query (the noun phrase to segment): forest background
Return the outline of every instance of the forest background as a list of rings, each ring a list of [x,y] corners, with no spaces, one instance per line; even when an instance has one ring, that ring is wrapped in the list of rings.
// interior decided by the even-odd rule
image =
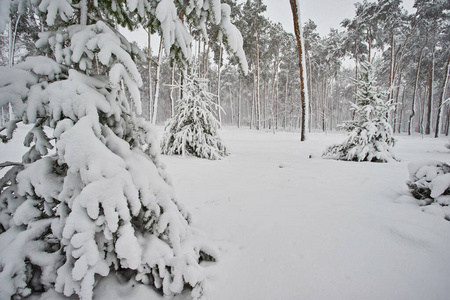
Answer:
[[[407,11],[402,0],[379,0],[375,2],[366,1],[355,3],[353,17],[342,20],[340,29],[331,29],[327,35],[321,35],[314,20],[307,20],[303,25],[306,54],[307,84],[310,102],[310,131],[323,131],[336,130],[343,121],[351,119],[350,103],[355,101],[356,85],[354,79],[358,77],[358,64],[369,59],[375,66],[380,90],[388,91],[386,100],[396,104],[389,120],[395,132],[418,133],[429,135],[449,134],[450,107],[446,102],[448,95],[448,67],[450,60],[450,33],[449,2],[444,0],[416,0],[412,9],[406,1]],[[238,66],[236,59],[227,55],[222,45],[216,42],[214,28],[208,28],[211,39],[198,38],[193,42],[194,62],[193,67],[199,76],[209,79],[209,91],[216,95],[216,100],[224,109],[218,112],[219,121],[224,125],[244,126],[256,129],[285,130],[295,130],[302,125],[296,41],[291,28],[271,20],[269,16],[277,14],[273,8],[268,12],[268,6],[262,0],[244,1],[226,0],[232,8],[232,19],[243,35],[245,52],[249,63],[249,73],[245,77]],[[181,96],[181,91],[173,86],[181,81],[181,72],[177,65],[171,65],[170,60],[161,47],[155,46],[159,44],[159,37],[152,36],[147,47],[139,46],[148,56],[137,63],[144,84],[141,88],[143,103],[143,116],[156,124],[162,124],[175,113],[176,102]],[[40,29],[35,19],[23,18],[13,20],[9,31],[0,36],[0,64],[12,66],[23,60],[27,56],[36,54],[34,44]],[[8,107],[2,107],[1,112],[2,124],[9,119]],[[292,23],[290,14],[285,16],[285,23]],[[191,35],[198,37],[199,33],[191,28]]]

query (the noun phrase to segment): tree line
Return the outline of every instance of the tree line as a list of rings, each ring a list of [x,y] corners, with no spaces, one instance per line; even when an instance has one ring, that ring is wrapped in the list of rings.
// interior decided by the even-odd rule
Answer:
[[[358,77],[360,62],[369,61],[375,66],[379,88],[388,91],[386,100],[395,104],[395,109],[388,118],[395,132],[430,134],[437,136],[441,133],[449,135],[450,107],[447,103],[450,54],[450,20],[449,16],[450,4],[447,0],[416,0],[414,4],[415,11],[411,13],[405,10],[401,0],[379,0],[375,2],[365,0],[355,4],[355,17],[341,21],[341,29],[333,29],[325,36],[320,35],[313,20],[309,20],[303,24],[309,104],[309,131],[335,130],[339,124],[354,117],[349,109],[351,103],[356,101],[357,87],[355,81]],[[267,8],[261,0],[248,1],[239,4],[234,0],[226,0],[231,8],[231,20],[242,33],[249,70],[244,76],[235,56],[227,54],[216,26],[210,24],[207,29],[210,39],[206,41],[198,30],[191,28],[191,35],[197,38],[192,42],[193,62],[187,71],[209,80],[208,88],[216,97],[216,101],[224,109],[217,112],[219,120],[222,124],[274,130],[299,128],[302,123],[297,49],[294,35],[287,32],[280,23],[275,23],[264,15]],[[154,123],[161,124],[174,115],[175,106],[182,93],[176,86],[182,83],[185,67],[174,64],[172,58],[167,56],[162,48],[152,50],[150,46],[142,50],[146,55],[137,64],[144,82],[141,92],[144,106],[143,115]],[[36,24],[34,31],[29,18],[11,22],[12,32],[18,30],[16,52],[27,46],[26,40],[32,38],[32,32],[40,31]],[[2,50],[2,64],[11,63],[10,46],[8,51]],[[4,49],[7,41],[4,35],[0,45]],[[26,30],[20,28],[26,22]]]

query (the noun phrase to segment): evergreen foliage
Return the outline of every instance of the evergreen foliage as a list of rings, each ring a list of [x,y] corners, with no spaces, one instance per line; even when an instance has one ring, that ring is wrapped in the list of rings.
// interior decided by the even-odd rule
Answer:
[[[355,120],[344,122],[340,127],[349,133],[346,138],[341,144],[333,145],[327,148],[323,155],[324,157],[351,161],[363,161],[386,162],[395,160],[392,150],[395,142],[391,125],[388,122],[388,114],[393,109],[393,105],[389,102],[385,102],[382,98],[384,94],[377,91],[377,87],[375,79],[373,67],[369,62],[361,63],[361,73],[358,82],[357,103],[351,105],[351,109],[355,115]]]
[[[219,159],[228,154],[227,150],[225,146],[218,135],[218,130],[220,126],[219,122],[216,117],[216,113],[218,106],[213,100],[214,95],[207,91],[207,79],[196,77],[195,74],[191,75],[185,75],[182,88],[184,97],[177,101],[176,115],[171,119],[167,123],[161,145],[162,153],[170,155],[174,154],[183,155],[183,156],[188,154],[207,159]]]
[[[242,38],[227,16],[228,9],[217,1],[211,6],[202,0],[176,6],[172,1],[113,1],[105,0],[91,1],[51,0],[42,1],[6,0],[0,3],[0,31],[4,30],[11,10],[18,5],[19,13],[36,12],[45,23],[36,45],[45,55],[30,57],[11,68],[0,67],[0,106],[11,105],[17,118],[0,129],[2,141],[6,142],[14,138],[14,131],[19,126],[28,130],[24,143],[29,149],[23,156],[21,162],[0,164],[0,168],[9,168],[0,181],[0,299],[20,299],[32,295],[59,293],[85,300],[93,299],[94,286],[106,276],[119,276],[153,286],[166,296],[177,295],[189,286],[195,299],[204,299],[206,275],[200,261],[217,259],[218,250],[198,235],[190,225],[190,215],[176,198],[169,178],[159,157],[160,149],[155,128],[137,115],[142,112],[139,89],[143,82],[133,59],[143,54],[115,29],[115,23],[132,28],[139,21],[146,21],[163,36],[166,51],[185,64],[189,62],[191,37],[178,16],[177,9],[186,10],[186,21],[202,28],[209,21],[221,26],[233,51],[238,51],[245,70],[246,64],[242,49]]]

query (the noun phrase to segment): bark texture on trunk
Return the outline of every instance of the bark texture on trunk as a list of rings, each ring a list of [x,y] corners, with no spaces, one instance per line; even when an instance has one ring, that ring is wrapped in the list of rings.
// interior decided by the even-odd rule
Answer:
[[[297,43],[298,51],[299,62],[300,80],[300,85],[301,103],[302,111],[301,118],[302,116],[301,131],[301,141],[305,141],[306,139],[307,118],[308,113],[307,112],[308,107],[307,100],[307,94],[305,90],[306,84],[305,86],[304,54],[302,40],[302,34],[301,30],[299,4],[299,0],[290,0],[290,3],[293,16],[294,28]]]

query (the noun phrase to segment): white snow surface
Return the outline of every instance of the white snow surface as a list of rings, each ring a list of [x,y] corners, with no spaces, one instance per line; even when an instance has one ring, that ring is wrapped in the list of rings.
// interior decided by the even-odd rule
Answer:
[[[417,136],[399,136],[395,150],[401,162],[377,163],[339,161],[321,158],[321,153],[327,146],[343,139],[344,133],[312,133],[306,142],[301,142],[299,133],[254,131],[244,129],[224,128],[220,133],[232,154],[217,162],[193,157],[162,156],[172,177],[176,193],[192,214],[194,227],[198,228],[218,245],[221,251],[220,260],[207,265],[208,281],[206,295],[209,300],[338,299],[418,299],[450,299],[450,223],[429,208],[423,212],[415,200],[408,196],[405,183],[408,178],[408,163],[421,160],[450,161],[450,151],[445,148],[446,137],[437,139]],[[135,282],[122,282],[109,276],[98,285],[94,293],[95,300],[133,300],[138,299],[163,300],[164,298],[150,289]],[[4,160],[19,161],[18,144],[8,144],[0,146],[0,157]],[[173,298],[177,300],[190,299],[187,292]],[[40,299],[59,299],[52,293],[48,293]]]
[[[450,161],[450,152],[444,146],[446,139],[400,136],[395,150],[402,162],[382,163],[361,163],[321,159],[321,153],[328,144],[342,140],[343,134],[310,134],[307,142],[300,142],[299,133],[273,133],[231,129],[224,129],[221,134],[232,154],[220,161],[208,161],[195,158],[164,157],[168,172],[173,176],[175,189],[180,199],[184,201],[193,214],[194,226],[201,228],[222,246],[221,260],[209,267],[208,300],[248,299],[270,300],[283,299],[450,299],[450,223],[440,216],[423,213],[417,203],[404,203],[397,199],[408,190],[404,182],[408,179],[407,162],[424,159]]]

